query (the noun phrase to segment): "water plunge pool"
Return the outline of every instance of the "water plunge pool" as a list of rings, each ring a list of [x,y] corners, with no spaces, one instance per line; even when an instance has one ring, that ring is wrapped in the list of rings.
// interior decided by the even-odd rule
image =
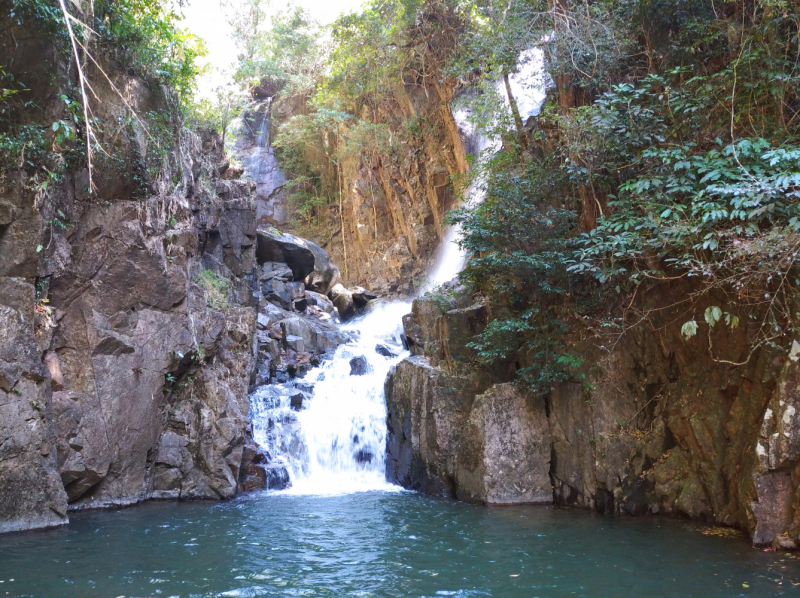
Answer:
[[[800,562],[791,557],[752,549],[744,539],[703,535],[701,527],[684,521],[659,518],[612,518],[570,509],[534,506],[488,508],[427,497],[407,492],[367,492],[329,496],[300,496],[287,493],[255,493],[227,503],[150,503],[122,510],[74,513],[69,528],[0,536],[0,596],[75,597],[115,597],[174,596],[187,597],[322,596],[390,597],[489,596],[506,598],[633,597],[800,596]]]

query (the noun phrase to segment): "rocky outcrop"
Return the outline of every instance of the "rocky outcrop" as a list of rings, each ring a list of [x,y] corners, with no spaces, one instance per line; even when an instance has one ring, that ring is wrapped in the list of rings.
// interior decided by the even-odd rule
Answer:
[[[255,199],[257,226],[285,228],[290,218],[289,196],[285,187],[286,179],[271,145],[272,98],[255,101],[232,123],[231,131],[235,139],[233,150],[234,155],[243,166],[243,174],[255,183]]]
[[[529,394],[510,384],[494,385],[475,399],[458,445],[456,475],[457,495],[459,499],[490,504],[535,503],[551,503],[553,495],[549,474],[551,453],[550,432],[543,399]]]
[[[471,304],[469,292],[429,296],[417,300],[403,322],[408,343],[415,356],[400,363],[387,379],[387,403],[389,407],[388,474],[400,484],[436,494],[448,494],[482,502],[536,502],[550,495],[553,502],[614,514],[668,514],[738,527],[750,531],[754,544],[787,546],[800,540],[800,453],[797,428],[800,345],[796,341],[787,357],[777,348],[751,348],[746,329],[718,327],[710,332],[714,355],[700,339],[685,340],[676,325],[685,316],[673,298],[688,292],[681,286],[648,300],[650,309],[664,304],[654,325],[657,332],[634,326],[608,351],[594,341],[579,345],[587,367],[583,382],[557,383],[540,406],[522,399],[524,392],[506,384],[494,384],[488,375],[477,386],[463,385],[465,372],[474,377],[467,340],[485,326],[489,316],[481,304]],[[590,337],[587,331],[578,332],[574,339]],[[494,372],[501,381],[509,372]],[[545,483],[541,468],[545,468],[550,479]],[[695,306],[701,313],[706,305]]]
[[[337,284],[330,290],[329,295],[342,321],[348,320],[359,314],[363,313],[370,301],[377,299],[376,295],[362,287],[345,288],[342,284]]]
[[[113,68],[114,87],[127,90],[124,102],[103,76],[87,67],[96,97],[97,136],[105,151],[96,155],[91,195],[87,168],[76,156],[49,186],[36,187],[26,164],[4,162],[0,192],[0,521],[0,532],[66,524],[68,509],[130,504],[151,498],[229,498],[237,492],[250,432],[247,391],[255,372],[256,288],[256,218],[252,182],[220,177],[220,139],[211,133],[200,138],[170,121],[170,92]],[[42,110],[25,114],[25,126],[49,130],[54,118],[62,118],[64,89],[72,87],[68,70],[50,41],[10,19],[3,22],[0,64],[14,64],[14,74],[28,82],[25,101],[36,101]],[[142,115],[161,115],[174,144],[166,153],[150,144],[150,137],[125,127],[131,107]],[[12,110],[1,126],[12,126],[20,115]],[[43,60],[43,56],[56,56],[56,65]]]
[[[34,336],[34,286],[18,278],[0,277],[0,533],[38,527],[50,527],[67,522],[67,495],[59,479],[57,456],[56,432],[48,372],[41,361]]]
[[[405,487],[438,496],[455,497],[457,493],[458,451],[462,433],[467,424],[474,397],[488,386],[488,381],[479,375],[452,376],[437,368],[432,367],[425,357],[415,356],[404,360],[390,371],[384,386],[387,405],[387,479]]]
[[[321,207],[312,227],[303,228],[297,217],[289,209],[287,223],[273,224],[281,228],[294,227],[295,231],[316,241],[338,263],[344,286],[359,285],[382,296],[408,296],[413,294],[424,281],[432,255],[443,236],[445,212],[456,204],[458,197],[451,179],[466,173],[468,169],[465,151],[450,108],[452,97],[451,83],[443,84],[437,81],[427,81],[422,85],[415,84],[388,90],[376,104],[355,116],[380,128],[386,127],[403,146],[402,152],[377,150],[365,144],[362,155],[340,173],[343,180],[334,180],[328,156],[309,150],[308,159],[326,176],[332,176],[330,190],[341,189],[343,193],[341,205],[327,197],[329,205]],[[253,104],[251,113],[266,112],[268,103],[274,130],[295,116],[301,116],[311,112],[303,97],[277,93],[274,100]],[[426,135],[410,134],[423,114],[427,124]],[[246,116],[255,123],[249,128],[255,132],[264,118]],[[349,122],[341,122],[340,138],[345,139]],[[282,178],[278,195],[291,190]],[[272,172],[271,162],[264,161],[262,170]],[[243,137],[243,145],[258,145],[244,138],[254,134],[249,133]],[[264,188],[269,189],[278,188],[278,183],[272,183]],[[331,141],[325,140],[324,145],[330,149]]]
[[[441,369],[431,366],[427,358],[416,355],[403,361],[388,374],[385,389],[388,410],[387,479],[404,486],[430,494],[489,504],[535,503],[552,502],[553,492],[549,476],[551,453],[550,431],[543,401],[509,384],[490,385],[491,380],[478,374],[451,376]]]
[[[753,479],[757,498],[750,504],[755,524],[753,540],[756,545],[776,544],[777,548],[797,548],[800,544],[800,343],[794,340],[777,381],[776,390],[763,415],[761,428],[755,446],[756,463],[754,467]]]

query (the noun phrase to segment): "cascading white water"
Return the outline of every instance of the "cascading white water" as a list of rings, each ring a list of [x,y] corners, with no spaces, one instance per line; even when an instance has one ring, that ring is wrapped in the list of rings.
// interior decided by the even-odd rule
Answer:
[[[452,112],[460,132],[467,153],[474,157],[474,167],[477,172],[465,193],[467,205],[472,208],[478,205],[484,200],[486,191],[486,181],[483,167],[488,159],[502,147],[502,141],[498,135],[493,135],[477,127],[472,117],[472,109],[467,101]],[[544,101],[546,87],[542,51],[538,49],[531,49],[520,53],[517,72],[509,75],[509,84],[523,122],[538,114]],[[458,246],[457,241],[460,235],[460,225],[449,226],[445,231],[443,240],[434,257],[434,266],[422,290],[427,291],[453,279],[463,269],[466,259],[464,251]],[[496,79],[493,84],[496,95],[503,99],[506,108],[510,113],[510,103],[503,79]],[[491,130],[495,128],[493,122],[486,129]]]
[[[332,358],[310,372],[302,379],[259,387],[251,396],[251,416],[255,441],[267,452],[273,466],[286,467],[292,486],[286,492],[299,494],[337,494],[369,490],[401,490],[385,480],[386,413],[384,382],[390,368],[407,356],[401,341],[401,317],[410,311],[410,303],[400,302],[386,303],[374,302],[368,314],[341,328],[353,334],[353,341],[338,348]],[[482,202],[485,192],[485,181],[481,176],[480,165],[501,147],[500,139],[478,130],[470,118],[471,110],[467,105],[453,112],[468,152],[474,155],[479,171],[467,191],[466,201],[473,206]],[[543,100],[545,87],[541,73],[541,50],[529,50],[520,56],[519,72],[510,77],[510,84],[523,120],[538,113]],[[422,292],[453,279],[464,266],[465,255],[455,242],[459,234],[458,227],[449,227],[434,259],[435,266]],[[352,375],[351,361],[360,358],[365,362],[366,372],[362,375]],[[267,145],[267,128],[263,127],[256,143],[261,149]],[[509,106],[503,81],[498,81],[496,90]]]
[[[400,321],[410,309],[410,304],[401,302],[375,303],[367,314],[341,328],[354,334],[354,341],[338,347],[333,357],[298,381],[279,385],[262,386],[251,395],[252,417],[255,441],[287,469],[292,485],[288,492],[303,494],[335,494],[359,491],[400,489],[385,482],[386,410],[383,391],[384,381],[390,368],[409,354],[402,347]],[[366,371],[363,375],[351,375],[351,360],[363,358]],[[303,393],[304,405],[298,412],[291,407],[292,397]]]

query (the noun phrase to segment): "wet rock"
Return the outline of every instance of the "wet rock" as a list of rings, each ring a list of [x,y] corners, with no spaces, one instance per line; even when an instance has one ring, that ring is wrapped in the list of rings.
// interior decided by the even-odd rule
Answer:
[[[288,472],[284,466],[277,464],[270,464],[265,469],[265,475],[266,479],[265,488],[269,490],[281,490],[291,487],[291,482]]]
[[[305,279],[306,288],[317,293],[323,294],[327,294],[331,288],[339,282],[340,276],[340,272],[337,266],[333,262],[328,254],[316,244],[306,240],[307,247],[311,250],[314,255],[314,269]]]
[[[358,376],[367,375],[369,367],[366,358],[362,356],[358,356],[351,359],[349,363],[350,365],[350,376]]]
[[[364,464],[371,463],[374,457],[372,453],[366,450],[360,449],[362,450],[358,450],[354,456],[355,461],[360,464]]]
[[[257,230],[256,258],[259,264],[267,262],[283,262],[291,269],[294,281],[302,281],[314,271],[315,257],[308,241],[287,233],[282,233],[275,228]]]
[[[776,550],[793,551],[798,549],[798,543],[787,534],[783,533],[775,536],[772,543],[772,547]]]
[[[294,335],[287,335],[285,338],[285,343],[287,347],[296,353],[303,353],[306,349],[304,341],[302,337]],[[292,356],[287,356],[287,363],[291,363],[292,361],[296,360],[296,356],[293,360]]]
[[[457,454],[462,431],[466,424],[474,397],[490,386],[489,381],[477,373],[451,377],[441,370],[431,366],[429,361],[423,357],[414,356],[403,360],[389,372],[384,386],[388,412],[387,423],[386,473],[387,479],[404,487],[437,496],[455,496]]]
[[[335,306],[342,322],[346,321],[356,315],[356,307],[354,303],[352,293],[346,289],[343,285],[337,284],[330,290],[330,297],[334,306]]]
[[[397,357],[397,354],[383,344],[378,344],[375,348],[376,353],[380,355],[388,358],[392,358]]]
[[[313,394],[314,389],[314,385],[309,383],[303,382],[295,382],[295,388],[304,393],[309,394]]]
[[[305,396],[302,392],[298,392],[290,396],[290,407],[293,409],[298,411],[302,409]]]
[[[252,440],[248,440],[244,447],[242,455],[242,463],[239,476],[239,490],[243,491],[262,490],[267,488],[267,471],[265,465],[266,457],[258,446]]]
[[[360,310],[366,307],[367,303],[372,300],[377,299],[377,295],[362,287],[354,287],[348,290],[351,293],[353,302],[356,308]]]

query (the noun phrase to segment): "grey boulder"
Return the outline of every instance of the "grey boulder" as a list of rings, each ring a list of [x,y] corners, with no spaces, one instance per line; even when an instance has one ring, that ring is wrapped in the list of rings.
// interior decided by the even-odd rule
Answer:
[[[315,256],[308,241],[287,233],[282,233],[275,228],[257,230],[256,258],[259,265],[269,262],[285,263],[291,270],[295,281],[302,281],[315,270]]]

